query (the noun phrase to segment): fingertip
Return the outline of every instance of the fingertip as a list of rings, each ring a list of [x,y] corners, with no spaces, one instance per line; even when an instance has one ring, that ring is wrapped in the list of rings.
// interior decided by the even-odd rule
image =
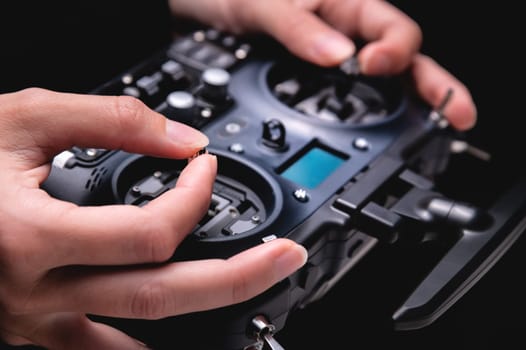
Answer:
[[[449,121],[454,128],[460,131],[466,131],[472,129],[476,125],[477,119],[477,109],[475,103],[468,97],[463,99],[458,99],[456,103],[452,104],[450,108],[446,108],[445,113]]]
[[[339,32],[331,30],[321,33],[314,38],[308,56],[310,56],[310,60],[324,66],[330,66],[337,65],[353,55],[355,51],[355,45],[351,40]]]
[[[205,188],[211,188],[213,182],[217,173],[217,158],[215,155],[207,154],[202,154],[191,161],[184,169],[176,185],[181,187],[204,188],[205,183],[211,185]]]
[[[255,12],[257,18],[256,23],[256,28],[263,30],[275,38],[285,46],[290,52],[303,59],[312,63],[328,67],[337,65],[353,55],[356,50],[355,45],[352,40],[342,33],[331,26],[314,13],[298,6],[298,5],[286,1],[274,0],[271,5],[261,2],[262,9]]]
[[[265,244],[274,245],[274,246],[279,245],[277,254],[274,259],[275,279],[279,281],[287,277],[306,264],[308,257],[308,251],[301,245],[291,240],[282,238],[269,242]]]
[[[218,161],[216,155],[207,153],[200,156],[195,159],[199,159],[199,162],[203,165],[199,165],[202,167],[206,167],[206,168],[212,176],[215,176],[217,172]]]
[[[458,130],[463,131],[468,130],[474,127],[477,121],[477,108],[472,96],[467,86],[460,81],[432,58],[426,55],[419,54],[413,59],[412,74],[416,89],[423,99],[435,109],[442,104],[448,91],[452,91],[452,98],[445,106],[443,112],[452,127]]]
[[[362,73],[369,75],[387,75],[398,74],[408,67],[411,62],[410,57],[405,56],[403,52],[399,52],[379,42],[374,42],[363,47],[358,56]]]
[[[166,122],[166,134],[170,141],[180,147],[195,149],[197,150],[205,147],[209,144],[209,140],[207,136],[203,133],[198,130],[187,125],[182,123],[177,122],[167,119]]]
[[[386,55],[381,53],[375,54],[368,54],[368,52],[359,57],[361,72],[367,75],[384,75],[390,73],[392,64],[390,58]]]

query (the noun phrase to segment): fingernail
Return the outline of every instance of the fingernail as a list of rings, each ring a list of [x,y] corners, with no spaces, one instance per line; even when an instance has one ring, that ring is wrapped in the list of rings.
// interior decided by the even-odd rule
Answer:
[[[318,36],[315,40],[315,44],[314,49],[318,55],[322,55],[326,58],[336,62],[340,62],[346,59],[351,56],[354,52],[354,46],[348,38],[338,32],[331,32],[331,33]]]
[[[281,280],[287,277],[296,271],[303,266],[306,262],[308,258],[308,253],[306,249],[302,246],[293,242],[291,242],[287,250],[278,257],[275,261],[275,266],[278,280]]]
[[[196,148],[201,148],[205,147],[209,144],[209,140],[207,136],[201,132],[185,124],[176,122],[171,120],[166,120],[166,133],[169,138],[175,143],[181,146]]]
[[[473,104],[463,104],[457,103],[454,115],[452,111],[448,111],[447,106],[444,113],[448,118],[453,126],[460,131],[466,131],[472,129],[476,125],[477,119],[477,107]]]
[[[364,60],[361,67],[363,72],[366,74],[375,75],[385,74],[390,73],[392,65],[391,60],[387,55],[380,53],[376,53],[378,54],[370,55],[368,59]]]

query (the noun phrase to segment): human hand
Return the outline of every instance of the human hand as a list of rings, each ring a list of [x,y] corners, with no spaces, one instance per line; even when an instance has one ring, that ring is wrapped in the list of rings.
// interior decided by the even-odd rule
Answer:
[[[132,97],[97,96],[59,93],[41,89],[32,88],[0,96],[0,183],[0,337],[11,345],[34,344],[51,349],[140,349],[145,346],[114,328],[89,320],[85,315],[92,314],[115,317],[154,319],[218,307],[243,301],[260,293],[299,268],[306,260],[305,249],[287,239],[279,239],[260,245],[226,260],[215,259],[183,262],[167,262],[179,244],[202,217],[208,208],[217,166],[215,156],[203,155],[191,161],[181,174],[176,187],[144,206],[118,205],[81,207],[51,197],[39,187],[50,171],[49,163],[54,155],[73,146],[118,149],[164,157],[187,158],[208,144],[207,136],[183,124],[170,121]]]
[[[264,1],[242,0],[170,0],[172,11],[177,15],[189,17],[220,29],[237,33],[251,31],[265,32],[284,44],[291,52],[304,59],[323,66],[330,66],[338,64],[355,53],[356,49],[354,39],[364,40],[367,44],[356,54],[363,74],[375,75],[400,73],[405,70],[409,70],[417,91],[424,100],[434,107],[438,107],[445,97],[450,88],[455,93],[443,111],[452,126],[459,130],[466,130],[472,128],[476,122],[476,107],[466,86],[453,76],[430,57],[419,53],[422,37],[420,27],[404,13],[388,2],[379,0],[268,0]]]

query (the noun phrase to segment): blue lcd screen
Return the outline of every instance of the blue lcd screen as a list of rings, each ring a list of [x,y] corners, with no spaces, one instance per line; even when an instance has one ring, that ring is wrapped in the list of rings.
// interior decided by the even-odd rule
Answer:
[[[316,187],[335,171],[345,160],[344,158],[333,153],[327,151],[318,147],[313,147],[306,153],[282,172],[281,175],[286,178],[300,185],[311,189]]]

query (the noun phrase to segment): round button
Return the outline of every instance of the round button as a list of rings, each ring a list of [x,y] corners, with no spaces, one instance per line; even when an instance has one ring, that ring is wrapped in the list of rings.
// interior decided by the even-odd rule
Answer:
[[[244,146],[240,143],[233,143],[233,144],[229,146],[229,150],[232,152],[239,154],[240,154],[244,153]]]
[[[369,149],[370,148],[370,144],[366,139],[362,137],[357,137],[353,142],[353,147],[361,151],[365,151]]]
[[[141,93],[140,92],[136,87],[130,86],[128,86],[123,89],[123,93],[126,95],[131,96],[138,98],[140,98]]]
[[[195,99],[194,99],[193,95],[188,92],[184,91],[177,91],[170,93],[167,97],[167,102],[169,106],[178,109],[188,109],[193,107],[195,103]]]
[[[203,72],[202,77],[203,82],[212,86],[224,86],[228,84],[230,80],[230,75],[226,70],[218,68],[208,68]]]
[[[239,133],[241,129],[241,125],[237,123],[233,122],[232,122],[225,125],[225,131],[229,134],[235,134]]]
[[[169,108],[165,111],[168,118],[192,125],[197,113],[197,107],[194,96],[190,93],[185,91],[176,91],[169,94],[166,99],[166,102]]]
[[[226,70],[218,68],[207,68],[202,74],[201,78],[203,83],[203,87],[200,95],[211,103],[220,105],[228,100],[228,96],[227,89],[230,79],[230,74]]]

